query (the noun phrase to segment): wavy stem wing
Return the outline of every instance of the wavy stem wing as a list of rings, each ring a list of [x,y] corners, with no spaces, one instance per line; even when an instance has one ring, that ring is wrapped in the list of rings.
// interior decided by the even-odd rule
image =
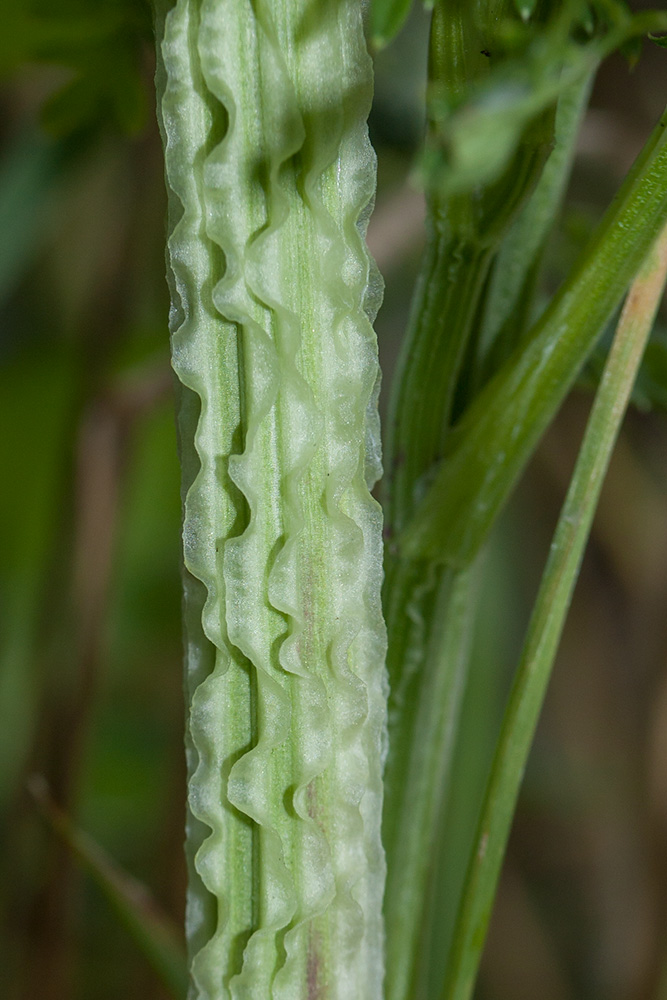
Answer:
[[[366,211],[374,190],[374,159],[365,130],[372,83],[357,3],[322,5],[180,0],[164,20],[162,115],[173,215],[171,240],[173,365],[183,386],[179,421],[184,462],[184,550],[186,593],[191,884],[188,921],[194,998],[381,997],[383,854],[380,843],[381,755],[385,718],[384,635],[380,606],[381,517],[366,480],[377,478],[376,345],[370,321],[377,306],[379,283],[363,244]]]

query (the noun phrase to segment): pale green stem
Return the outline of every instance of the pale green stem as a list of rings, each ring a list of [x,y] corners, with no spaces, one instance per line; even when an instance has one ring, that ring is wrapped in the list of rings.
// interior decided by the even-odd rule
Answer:
[[[604,478],[642,356],[654,320],[667,275],[667,231],[666,227],[631,287],[597,393],[571,483],[557,527],[526,638],[524,649],[506,710],[487,788],[453,940],[443,1000],[469,1000],[473,989],[500,870],[522,777],[559,641]]]
[[[306,0],[178,0],[164,20],[158,83],[171,210],[172,364],[183,386],[179,423],[184,472],[184,545],[187,654],[190,885],[187,922],[193,1000],[380,1000],[383,974],[381,903],[385,863],[380,841],[382,747],[385,740],[385,638],[380,606],[381,514],[368,489],[377,476],[376,341],[369,321],[378,305],[378,282],[364,245],[365,219],[374,190],[375,166],[365,124],[371,97],[371,73],[357,0],[316,6]]]

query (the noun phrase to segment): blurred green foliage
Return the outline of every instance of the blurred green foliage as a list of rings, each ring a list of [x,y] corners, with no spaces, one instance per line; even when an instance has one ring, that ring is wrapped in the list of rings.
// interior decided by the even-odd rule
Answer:
[[[0,77],[7,77],[33,64],[44,64],[61,68],[64,72],[64,81],[46,101],[42,115],[44,126],[52,135],[65,136],[83,130],[115,126],[128,133],[137,133],[145,123],[149,104],[140,71],[146,48],[151,43],[152,20],[149,0],[106,0],[101,4],[95,0],[5,0],[3,7],[3,30],[0,40]]]

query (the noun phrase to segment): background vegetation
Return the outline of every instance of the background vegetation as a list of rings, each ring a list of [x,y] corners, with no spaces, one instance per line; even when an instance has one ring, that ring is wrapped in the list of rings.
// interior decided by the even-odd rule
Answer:
[[[150,11],[137,0],[52,0],[48,3],[9,0],[0,47],[0,464],[4,476],[0,496],[0,893],[3,924],[0,985],[10,1000],[104,1000],[115,996],[163,998],[164,989],[101,892],[46,820],[28,789],[30,776],[43,775],[54,801],[122,866],[151,888],[161,909],[181,926],[184,893],[182,715],[179,599],[179,480],[168,360],[162,157],[155,121]],[[667,939],[667,477],[667,332],[658,324],[607,483],[524,786],[477,994],[481,1000],[617,1000],[667,997]],[[454,791],[460,823],[448,832],[462,866],[494,735],[487,719],[498,719],[591,397],[582,382],[549,433],[495,535],[489,562],[460,754],[468,763]],[[371,132],[379,157],[379,193],[369,239],[388,286],[377,326],[386,386],[405,322],[421,244],[422,202],[407,180],[421,134],[427,19],[416,13],[395,44],[379,55]],[[602,66],[582,133],[572,183],[544,268],[544,289],[553,289],[610,199],[665,104],[665,54],[647,44],[633,72],[619,55]]]

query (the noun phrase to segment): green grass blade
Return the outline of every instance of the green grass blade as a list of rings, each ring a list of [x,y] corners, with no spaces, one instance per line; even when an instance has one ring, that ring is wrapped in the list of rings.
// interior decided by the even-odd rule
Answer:
[[[580,369],[667,218],[667,113],[657,126],[588,247],[528,337],[471,404],[450,436],[450,448],[404,536],[401,548],[406,555],[427,557],[463,566],[477,553],[541,436],[572,385]]]
[[[442,453],[448,430],[455,388],[490,263],[491,250],[465,243],[448,232],[440,232],[429,218],[427,243],[414,300],[410,325],[401,348],[390,405],[386,442],[387,470],[384,482],[386,531],[390,541],[404,529],[414,512],[416,484]]]
[[[383,600],[388,629],[389,713],[389,748],[385,773],[383,840],[387,856],[388,883],[385,898],[387,973],[386,996],[392,1000],[410,997],[420,959],[420,931],[443,799],[446,794],[462,694],[466,684],[471,620],[474,610],[474,572],[454,573],[418,560],[403,560],[393,547],[393,536],[400,533],[414,512],[417,483],[443,452],[465,355],[472,349],[490,262],[509,226],[529,197],[542,170],[552,138],[554,109],[550,109],[521,135],[521,142],[511,152],[511,168],[484,191],[467,190],[447,199],[431,191],[428,201],[427,243],[407,333],[402,346],[391,397],[386,449],[388,472],[384,485],[387,546]],[[488,72],[486,56],[480,54],[475,12],[463,4],[456,4],[456,14],[440,5],[435,9],[431,37],[430,79],[455,97],[476,75]],[[463,50],[475,52],[472,62],[461,55]]]
[[[667,232],[665,228],[630,289],[593,407],[568,493],[561,513],[531,619],[524,648],[506,710],[486,793],[451,949],[443,1000],[469,1000],[473,989],[509,831],[523,773],[608,463],[651,329],[667,276]]]
[[[480,336],[484,382],[500,366],[522,336],[531,318],[536,280],[540,267],[544,245],[558,212],[571,169],[577,137],[592,85],[593,75],[589,75],[563,93],[559,99],[556,116],[554,146],[533,194],[505,237],[494,264],[485,301],[484,314]]]
[[[428,887],[419,939],[420,953],[418,973],[410,1000],[431,1000],[438,997],[444,981],[448,955],[483,798],[510,686],[510,671],[516,664],[517,620],[523,613],[517,589],[516,575],[521,569],[516,560],[516,536],[511,531],[497,533],[481,557],[479,593],[474,595],[477,608],[464,693],[446,793],[436,832],[437,845],[429,869]]]
[[[408,329],[402,343],[390,397],[386,439],[387,472],[383,486],[389,540],[404,531],[414,511],[418,481],[442,455],[450,427],[456,387],[467,350],[479,316],[479,307],[491,261],[512,223],[526,203],[540,177],[553,140],[555,108],[548,108],[525,129],[513,130],[507,151],[510,167],[485,188],[477,189],[472,175],[457,195],[447,196],[438,191],[428,192],[426,246],[413,301]],[[444,99],[454,101],[488,71],[485,57],[477,52],[479,31],[474,10],[459,3],[451,11],[439,5],[434,9],[429,47],[429,83]],[[430,120],[429,134],[436,137],[441,124]],[[474,50],[476,59],[466,58]],[[497,16],[492,25],[497,31]]]
[[[388,946],[385,991],[385,1000],[403,1000],[411,996],[422,955],[420,936],[440,814],[449,783],[451,765],[467,671],[478,580],[475,566],[459,572],[431,567],[438,580],[429,589],[433,602],[419,609],[428,625],[426,650],[417,642],[414,649],[423,657],[418,678],[404,674],[396,700],[401,712],[400,729],[393,728],[394,736],[400,738],[407,730],[413,737],[410,743],[403,741],[402,752],[390,755],[385,775],[387,802],[383,823],[383,842],[387,853],[388,869],[385,903],[385,921]],[[412,599],[419,605],[420,588],[414,584],[409,588]],[[422,565],[412,568],[422,578],[430,574]],[[417,609],[414,605],[407,611],[413,615]]]
[[[53,801],[42,778],[35,776],[31,780],[29,789],[42,814],[56,834],[61,837],[98,886],[119,919],[175,1000],[183,1000],[187,992],[188,976],[182,931],[162,913],[146,887],[123,870],[90,836],[79,830]]]

